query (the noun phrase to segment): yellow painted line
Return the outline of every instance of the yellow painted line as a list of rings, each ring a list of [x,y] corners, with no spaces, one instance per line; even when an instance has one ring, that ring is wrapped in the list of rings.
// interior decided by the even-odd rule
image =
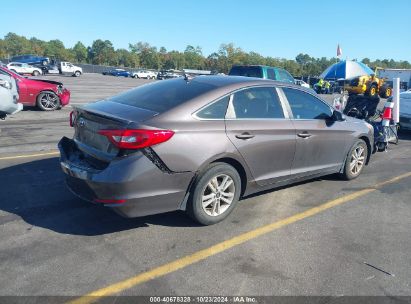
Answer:
[[[91,292],[67,303],[74,304],[88,304],[98,301],[101,297],[113,295],[135,286],[176,271],[234,247],[278,229],[322,212],[326,210],[356,199],[375,191],[379,188],[411,176],[411,171],[391,179],[376,184],[374,188],[366,188],[330,201],[316,207],[307,210],[289,217],[242,234],[212,246],[171,262],[139,274],[135,276]]]
[[[34,154],[21,155],[11,156],[4,157],[0,157],[0,160],[8,160],[24,158],[28,158],[44,156],[59,155],[59,152],[55,151],[57,152],[50,152]]]

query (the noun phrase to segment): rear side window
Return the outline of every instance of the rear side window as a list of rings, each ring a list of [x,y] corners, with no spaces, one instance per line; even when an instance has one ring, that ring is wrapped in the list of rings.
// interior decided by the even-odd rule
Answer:
[[[236,76],[241,76],[252,77],[263,78],[262,70],[261,67],[255,66],[235,66],[230,70],[229,75]]]
[[[329,118],[332,114],[331,108],[326,104],[317,98],[305,92],[299,90],[288,88],[283,88],[284,93],[286,96],[292,111],[294,119],[324,119]]]
[[[233,97],[233,108],[236,118],[243,119],[263,119],[284,118],[284,113],[276,92],[274,87],[258,87],[243,90],[235,93]]]
[[[224,119],[226,114],[227,109],[230,96],[227,96],[207,106],[198,112],[197,112],[196,116],[200,118],[207,119]]]
[[[286,71],[282,69],[278,69],[278,80],[283,82],[287,82],[294,83],[294,78]]]
[[[185,102],[208,92],[216,88],[214,85],[212,85],[193,80],[194,81],[187,82],[183,79],[176,79],[172,80],[168,80],[145,85],[136,88],[121,94],[109,98],[108,100],[136,107],[146,109],[160,113],[164,112]]]

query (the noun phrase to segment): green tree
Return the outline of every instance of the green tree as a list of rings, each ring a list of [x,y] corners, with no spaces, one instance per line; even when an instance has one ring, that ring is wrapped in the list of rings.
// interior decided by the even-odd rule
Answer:
[[[91,62],[91,63],[95,64],[110,65],[115,65],[117,62],[114,48],[110,40],[106,40],[96,39],[98,40],[93,41],[92,45],[88,50],[88,57]]]
[[[193,46],[189,45],[185,49],[184,53],[185,63],[185,68],[194,69],[203,69],[204,67],[204,62],[205,60],[202,54],[202,49],[198,46],[194,48]]]
[[[118,65],[125,67],[138,67],[139,65],[139,58],[136,53],[132,53],[125,49],[120,49],[116,50]]]
[[[0,59],[4,59],[8,57],[7,51],[6,48],[6,42],[5,44],[4,40],[0,39]]]
[[[87,49],[84,45],[84,44],[79,41],[78,41],[73,48],[72,51],[77,62],[81,63],[85,63],[87,59]]]
[[[29,40],[31,51],[30,49],[30,53],[36,54],[39,55],[45,55],[46,44],[48,44],[45,41],[37,39],[38,38],[33,37]]]
[[[129,44],[129,49],[130,49],[132,53],[134,53],[138,55],[140,61],[140,65],[146,68],[153,69],[158,69],[160,66],[160,60],[159,55],[157,51],[157,48],[152,46],[146,42],[141,42],[141,41],[134,44]]]
[[[31,46],[29,41],[26,37],[17,35],[18,34],[13,33],[9,33],[4,37],[4,41],[6,46],[6,52],[11,56],[21,54],[26,54],[31,52]]]
[[[62,60],[66,60],[70,61],[70,60],[74,59],[72,53],[68,50],[65,47],[62,41],[61,41],[57,39],[53,40],[50,40],[47,44],[46,42],[44,55],[49,57],[58,59]]]

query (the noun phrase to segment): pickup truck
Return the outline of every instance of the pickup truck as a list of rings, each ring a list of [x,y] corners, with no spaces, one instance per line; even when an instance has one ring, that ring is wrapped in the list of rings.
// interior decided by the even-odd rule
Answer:
[[[60,61],[59,68],[60,74],[71,74],[72,76],[79,77],[83,72],[82,68],[74,65],[71,63],[62,61],[61,63]]]
[[[77,77],[79,77],[83,72],[82,68],[75,65],[69,62],[62,61],[60,62],[53,60],[49,64],[40,66],[36,66],[42,70],[43,74],[66,74],[71,75]]]

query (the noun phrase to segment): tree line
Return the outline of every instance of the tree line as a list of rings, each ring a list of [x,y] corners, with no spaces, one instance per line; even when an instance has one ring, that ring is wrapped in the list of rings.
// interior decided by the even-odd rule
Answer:
[[[135,68],[160,69],[192,69],[209,70],[218,72],[227,73],[233,64],[256,64],[281,67],[287,70],[294,76],[317,76],[329,66],[339,59],[325,57],[315,58],[303,53],[298,54],[294,59],[288,59],[269,56],[265,57],[253,51],[247,52],[231,43],[221,44],[218,50],[207,56],[204,55],[200,46],[187,45],[183,52],[174,50],[168,51],[164,46],[158,48],[145,42],[130,43],[128,49],[115,49],[111,41],[99,39],[93,41],[92,46],[85,46],[80,40],[71,48],[66,48],[63,42],[57,39],[48,41],[44,41],[33,37],[29,39],[14,33],[8,33],[0,42],[0,58],[6,59],[16,55],[25,54],[35,54],[72,62]],[[411,68],[411,64],[407,61],[399,61],[385,59],[372,61],[367,57],[360,60],[372,68],[378,67],[387,68]]]

